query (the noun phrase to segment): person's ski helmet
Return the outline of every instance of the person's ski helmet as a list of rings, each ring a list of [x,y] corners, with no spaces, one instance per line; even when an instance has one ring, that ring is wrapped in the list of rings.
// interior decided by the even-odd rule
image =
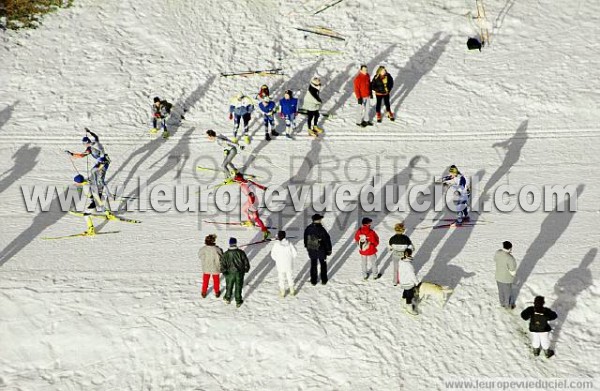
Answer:
[[[85,136],[82,139],[82,143],[87,144],[87,143],[91,143],[91,141],[89,137]]]
[[[154,97],[153,99],[154,103],[156,103],[160,102],[160,98],[158,97]]]
[[[77,183],[83,183],[85,180],[84,176],[80,174],[79,174],[74,177],[74,182]]]

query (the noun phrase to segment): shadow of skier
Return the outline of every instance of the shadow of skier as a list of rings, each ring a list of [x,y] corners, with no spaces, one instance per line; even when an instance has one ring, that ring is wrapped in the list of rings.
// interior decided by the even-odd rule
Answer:
[[[399,112],[401,106],[404,101],[424,76],[432,70],[441,56],[444,52],[448,43],[450,42],[451,36],[449,35],[440,40],[442,32],[436,32],[428,42],[415,53],[411,57],[406,65],[399,71],[397,76],[394,78],[395,86],[390,97],[391,102],[395,102],[393,112],[395,113]]]
[[[566,207],[570,200],[566,200],[562,203],[565,208],[564,212],[554,211],[550,212],[541,225],[539,234],[534,240],[526,252],[521,262],[519,263],[516,274],[516,280],[514,290],[514,299],[516,301],[523,286],[531,274],[536,265],[544,256],[547,252],[565,232],[574,216],[576,212],[570,212]],[[585,184],[580,184],[577,188],[576,197],[579,198],[585,189]]]
[[[40,153],[41,149],[40,147],[31,147],[30,143],[23,145],[13,154],[12,159],[14,159],[14,164],[12,168],[0,174],[0,178],[4,177],[0,182],[0,193],[4,192],[7,189],[20,178],[21,178],[31,171],[38,164],[37,158]]]
[[[554,291],[557,297],[552,306],[552,308],[558,315],[557,323],[553,333],[553,339],[555,344],[560,340],[560,336],[562,329],[570,311],[576,307],[577,301],[577,297],[584,291],[593,286],[593,280],[590,266],[597,256],[598,248],[593,248],[588,251],[582,260],[579,266],[571,270],[558,280],[554,287]]]

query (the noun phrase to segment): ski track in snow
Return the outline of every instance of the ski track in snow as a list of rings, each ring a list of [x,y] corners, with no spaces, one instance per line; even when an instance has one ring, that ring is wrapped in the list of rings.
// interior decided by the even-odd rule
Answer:
[[[315,390],[444,389],[443,381],[451,378],[498,377],[526,378],[599,377],[598,318],[598,197],[597,171],[600,130],[597,110],[600,58],[596,54],[600,9],[598,4],[485,0],[492,43],[481,52],[467,52],[464,43],[474,32],[466,14],[476,7],[461,0],[407,2],[346,0],[318,15],[310,14],[323,3],[317,0],[216,1],[170,0],[162,2],[77,0],[74,6],[47,16],[39,30],[1,33],[0,78],[0,220],[4,232],[0,239],[0,380],[1,390]],[[264,175],[268,185],[347,183],[358,188],[379,173],[383,184],[424,184],[455,163],[467,174],[483,176],[478,195],[487,197],[500,184],[571,184],[579,187],[577,214],[494,212],[479,216],[488,223],[455,230],[422,229],[443,215],[435,212],[369,213],[383,242],[387,242],[395,222],[403,219],[417,248],[415,263],[423,277],[455,288],[445,307],[431,299],[421,304],[419,317],[410,317],[400,308],[401,289],[392,287],[389,254],[380,247],[381,280],[362,282],[353,233],[362,214],[327,213],[325,222],[334,242],[328,285],[309,286],[307,256],[299,238],[313,211],[279,214],[264,210],[267,221],[297,236],[296,297],[279,298],[276,271],[265,244],[247,248],[252,267],[245,280],[245,304],[238,309],[215,298],[211,287],[207,299],[200,298],[201,267],[196,254],[206,233],[216,232],[222,248],[230,235],[245,244],[261,236],[253,230],[203,224],[201,220],[223,218],[212,206],[206,214],[140,211],[126,214],[143,224],[98,223],[99,230],[119,230],[122,234],[54,241],[40,239],[83,231],[83,221],[60,212],[55,198],[48,213],[25,211],[20,186],[38,184],[67,186],[75,171],[63,149],[79,150],[84,125],[98,132],[113,161],[108,176],[112,183],[127,185],[125,194],[136,193],[138,176],[145,176],[149,184],[178,184],[207,187],[218,179],[195,172],[195,166],[221,163],[222,152],[204,138],[206,128],[229,134],[233,123],[227,121],[228,99],[240,89],[251,95],[265,82],[277,98],[287,89],[303,91],[314,74],[323,78],[323,111],[334,115],[323,122],[326,136],[315,141],[306,134],[303,115],[294,140],[262,141],[262,119],[252,117],[252,148],[238,160],[249,171]],[[373,72],[382,63],[396,80],[391,104],[398,118],[366,129],[356,128],[352,80],[361,62]],[[550,360],[531,358],[526,324],[517,315],[539,293],[560,313],[554,329],[557,355]],[[512,314],[498,309],[492,261],[493,251],[510,236],[523,278],[516,309]],[[177,104],[168,142],[148,134],[150,101],[156,94]],[[218,73],[283,67],[284,77],[221,78]],[[346,41],[337,41],[293,30],[304,25],[323,25],[341,33]],[[341,55],[315,56],[298,53],[298,47],[342,51]],[[87,172],[90,162],[83,159],[73,162],[80,172]]]

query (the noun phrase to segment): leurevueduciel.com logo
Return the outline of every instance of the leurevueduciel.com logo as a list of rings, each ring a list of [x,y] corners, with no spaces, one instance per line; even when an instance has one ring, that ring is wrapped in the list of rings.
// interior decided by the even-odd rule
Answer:
[[[526,212],[544,211],[573,212],[577,211],[577,200],[583,185],[537,185],[529,184],[515,185],[484,182],[484,175],[464,175],[469,186],[461,187],[443,183],[443,168],[439,175],[433,175],[418,163],[429,161],[425,156],[417,156],[407,161],[400,156],[377,157],[372,161],[360,155],[349,159],[313,162],[305,157],[291,157],[287,169],[264,158],[254,160],[255,169],[249,174],[242,174],[244,178],[263,185],[265,190],[256,191],[261,210],[271,212],[302,212],[308,209],[318,212],[404,213],[409,212],[424,213],[428,211],[458,213],[463,210],[481,213],[496,211],[506,213],[519,209]],[[171,211],[198,213],[232,213],[239,212],[247,196],[237,181],[223,182],[225,174],[214,159],[203,157],[194,162],[194,174],[197,184],[160,183],[154,178],[141,176],[127,184],[116,184],[109,180],[105,186],[98,186],[89,180],[87,191],[80,186],[22,185],[21,190],[25,208],[28,212],[56,210],[85,210],[94,195],[104,201],[94,206],[119,212],[132,211],[143,212],[151,210],[160,213]],[[270,166],[289,170],[288,180],[279,184],[271,184],[275,175]],[[201,175],[197,167],[207,167]],[[382,166],[391,171],[384,172]]]

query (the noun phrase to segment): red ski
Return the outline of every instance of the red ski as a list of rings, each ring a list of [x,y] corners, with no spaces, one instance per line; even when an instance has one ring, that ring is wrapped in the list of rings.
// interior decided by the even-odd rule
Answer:
[[[244,227],[249,228],[254,228],[257,227],[253,225],[251,226],[244,225],[242,222],[225,222],[213,221],[203,220],[203,222],[212,224],[221,225],[232,225]],[[268,226],[265,228],[270,229],[279,229],[276,227],[272,227]]]

